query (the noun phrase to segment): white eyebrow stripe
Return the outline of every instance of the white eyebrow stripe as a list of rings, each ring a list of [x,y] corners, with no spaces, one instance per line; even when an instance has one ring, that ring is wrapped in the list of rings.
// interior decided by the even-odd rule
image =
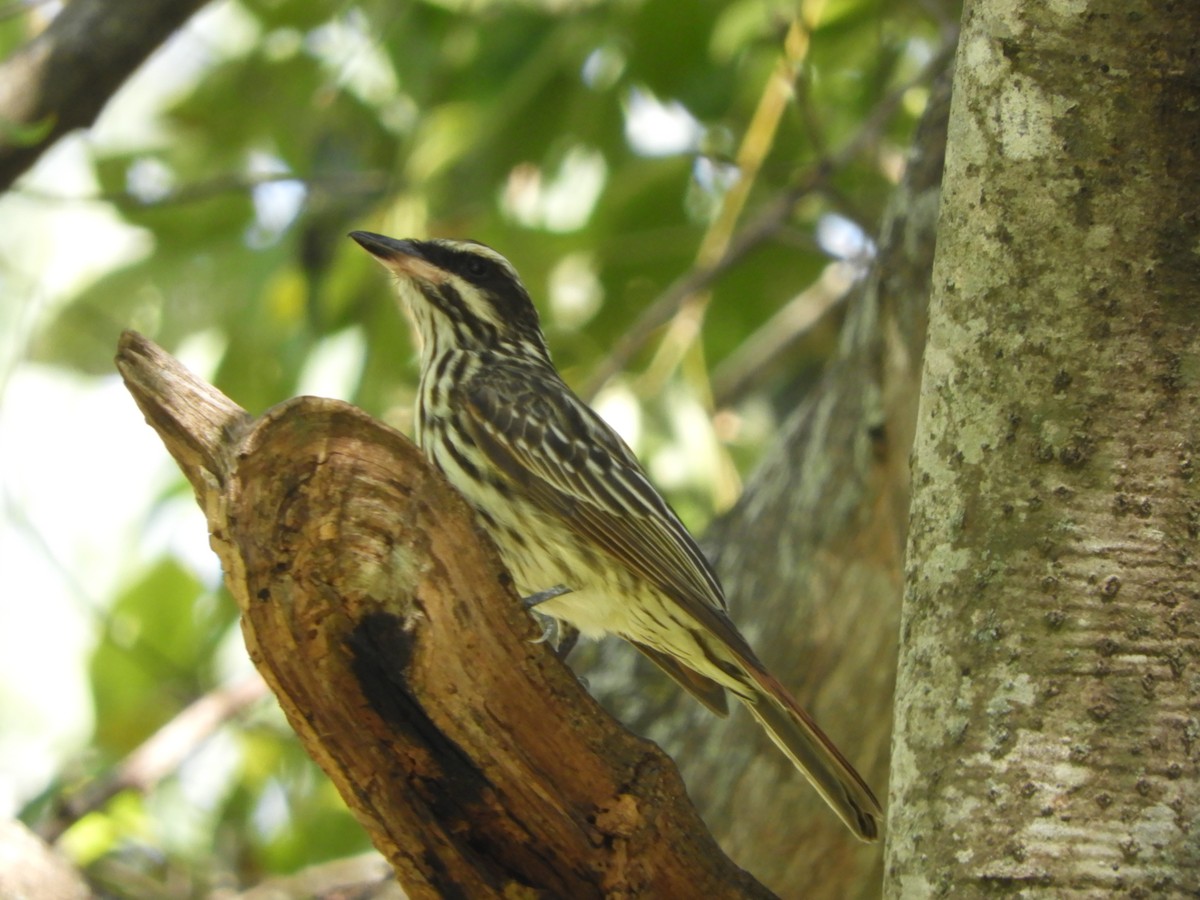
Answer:
[[[515,268],[503,255],[489,246],[478,241],[468,240],[439,239],[429,241],[447,249],[463,252],[473,253],[487,258],[501,266],[514,281],[520,281],[520,277]]]

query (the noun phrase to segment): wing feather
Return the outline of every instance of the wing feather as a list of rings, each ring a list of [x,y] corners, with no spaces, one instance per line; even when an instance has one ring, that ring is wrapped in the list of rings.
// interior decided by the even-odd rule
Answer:
[[[757,662],[752,651],[725,615],[725,598],[711,567],[679,519],[651,485],[632,452],[617,434],[555,377],[555,384],[543,384],[550,374],[495,366],[460,386],[460,407],[467,429],[481,450],[541,508],[561,518],[574,533],[599,547],[625,568],[651,583],[746,660]]]

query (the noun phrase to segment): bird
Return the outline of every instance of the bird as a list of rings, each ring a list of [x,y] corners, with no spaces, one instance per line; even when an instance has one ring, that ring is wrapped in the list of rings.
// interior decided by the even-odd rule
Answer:
[[[883,812],[871,789],[811,717],[761,662],[731,621],[721,583],[692,536],[649,479],[632,451],[613,429],[569,388],[555,368],[531,297],[513,265],[493,248],[473,240],[397,239],[363,230],[349,235],[395,277],[400,301],[420,347],[420,375],[415,410],[415,439],[426,456],[464,496],[495,543],[528,607],[576,628],[587,639],[613,633],[630,642],[714,714],[728,715],[727,692],[740,701],[858,839],[876,841]]]

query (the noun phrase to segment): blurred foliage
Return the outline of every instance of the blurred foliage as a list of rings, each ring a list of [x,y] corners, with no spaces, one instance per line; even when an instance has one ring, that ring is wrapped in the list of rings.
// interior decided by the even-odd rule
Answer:
[[[714,284],[699,344],[684,347],[647,375],[671,329],[652,331],[617,384],[641,410],[643,456],[669,451],[656,475],[692,445],[679,404],[708,405],[707,376],[787,301],[813,284],[830,260],[814,238],[820,217],[837,212],[873,235],[921,107],[922,71],[941,46],[955,10],[919,0],[817,0],[797,4],[767,0],[618,0],[614,2],[227,0],[204,35],[205,59],[179,87],[142,143],[92,147],[103,198],[151,239],[146,255],[97,279],[67,302],[36,338],[34,359],[109,374],[118,333],[133,326],[173,350],[201,334],[221,347],[216,384],[254,413],[294,395],[320,348],[349,333],[362,370],[348,399],[403,426],[415,379],[414,351],[384,275],[345,234],[359,227],[400,236],[474,237],[499,249],[516,264],[539,303],[556,359],[570,381],[581,384],[648,305],[693,265],[721,207],[737,157],[795,16],[807,26],[790,99],[755,173],[740,228],[859,135],[881,103],[899,100],[877,130]],[[138,806],[137,829],[91,829],[97,872],[145,849],[163,872],[143,865],[144,884],[109,887],[121,896],[184,896],[219,883],[243,883],[366,847],[366,839],[275,717],[239,726],[221,783],[195,810],[168,784]],[[117,598],[93,660],[97,759],[113,762],[215,681],[217,648],[230,634],[235,611],[229,598],[215,598],[174,562],[165,559]],[[836,346],[836,313],[764,370],[737,407],[736,427],[711,444],[744,471],[771,434],[770,423]],[[728,496],[710,488],[712,467],[665,484],[686,519],[699,526]],[[648,108],[661,114],[654,138],[681,127],[685,137],[667,152],[652,152],[628,134]],[[0,48],[16,46],[20,18],[0,25]],[[691,115],[670,118],[671,103]]]

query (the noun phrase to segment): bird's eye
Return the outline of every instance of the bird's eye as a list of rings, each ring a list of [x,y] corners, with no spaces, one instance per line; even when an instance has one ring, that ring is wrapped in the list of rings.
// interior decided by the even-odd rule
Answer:
[[[487,261],[477,256],[471,256],[466,261],[463,268],[466,275],[471,278],[479,278],[485,275],[490,270]]]

